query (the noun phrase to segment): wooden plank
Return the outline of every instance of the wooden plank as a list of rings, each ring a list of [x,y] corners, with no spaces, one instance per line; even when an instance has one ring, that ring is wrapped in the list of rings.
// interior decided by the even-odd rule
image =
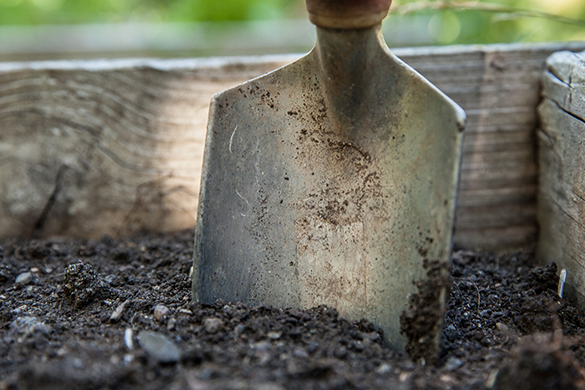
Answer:
[[[475,230],[466,231],[461,229],[454,231],[460,240],[466,242],[473,242],[475,247],[480,248],[484,248],[499,253],[505,252],[513,248],[517,248],[519,243],[532,242],[537,233],[537,226],[532,222],[525,225],[515,223],[508,227],[492,227],[482,229],[482,234],[479,236]],[[468,247],[455,243],[455,248],[466,248]]]
[[[499,189],[495,188],[466,190],[465,196],[461,199],[460,197],[458,205],[460,207],[472,208],[473,207],[490,207],[495,205],[500,206],[511,204],[516,206],[513,215],[518,215],[518,209],[516,205],[520,203],[529,205],[534,202],[537,188],[537,184],[520,184],[516,187],[506,187]],[[469,215],[478,215],[477,210],[476,212]],[[459,224],[464,223],[460,219]]]
[[[541,129],[538,133],[539,143],[540,183],[538,195],[538,218],[540,225],[540,233],[538,245],[538,257],[541,262],[557,262],[559,267],[567,270],[567,289],[581,304],[585,305],[585,134],[585,52],[578,54],[560,51],[548,59],[543,92],[545,99],[539,107],[541,122]]]
[[[0,237],[47,235],[93,237],[105,234],[127,234],[139,231],[169,231],[189,227],[194,225],[208,106],[211,95],[249,78],[283,65],[291,60],[289,56],[276,58],[169,61],[112,61],[0,64],[0,217]]]
[[[505,247],[517,247],[534,241],[536,237],[536,194],[527,192],[531,189],[536,191],[537,177],[535,129],[537,125],[536,107],[540,99],[540,80],[546,58],[554,52],[554,46],[542,45],[518,46],[512,44],[484,48],[472,53],[463,49],[449,53],[430,53],[424,57],[410,58],[403,54],[402,58],[437,85],[463,107],[468,115],[462,162],[462,172],[456,221],[455,242],[457,246],[487,249],[501,249]],[[572,51],[584,50],[581,44],[570,47]],[[514,140],[504,135],[510,130],[514,131]],[[480,199],[484,202],[483,207],[478,207]],[[501,226],[500,220],[506,222],[506,227]],[[478,200],[478,190],[482,194]]]
[[[186,60],[131,60],[37,63],[0,63],[0,238],[15,236],[73,236],[94,237],[103,234],[127,234],[140,231],[168,231],[193,226],[196,208],[208,103],[212,94],[283,65],[299,57],[290,56]],[[546,57],[561,49],[584,50],[585,43],[555,45],[509,45],[400,49],[394,52],[455,99],[468,112],[455,240],[458,246],[477,248],[507,245],[517,246],[534,240],[536,228],[535,190],[537,173],[535,155],[536,106],[539,100],[540,77]],[[504,229],[498,218],[508,224]]]

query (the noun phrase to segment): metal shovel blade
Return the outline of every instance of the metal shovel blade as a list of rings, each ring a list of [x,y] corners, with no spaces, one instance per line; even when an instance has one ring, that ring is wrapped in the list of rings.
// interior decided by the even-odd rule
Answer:
[[[395,349],[408,349],[417,359],[427,359],[436,352],[445,294],[448,288],[446,266],[449,261],[464,117],[462,109],[390,52],[383,40],[379,23],[370,28],[340,29],[319,28],[316,49],[294,63],[216,95],[211,102],[195,243],[193,291],[194,299],[209,303],[217,299],[283,307],[309,308],[324,304],[336,308],[342,316],[354,320],[366,318],[381,328]]]

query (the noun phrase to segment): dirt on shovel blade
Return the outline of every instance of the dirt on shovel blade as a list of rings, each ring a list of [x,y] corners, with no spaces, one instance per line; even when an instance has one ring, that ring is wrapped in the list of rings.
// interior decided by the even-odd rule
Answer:
[[[554,264],[534,269],[531,251],[525,251],[497,257],[468,251],[456,251],[453,256],[451,293],[442,336],[443,349],[437,364],[418,364],[408,357],[394,353],[383,343],[384,336],[367,321],[350,322],[340,318],[334,308],[320,307],[305,311],[264,307],[248,307],[237,303],[217,302],[211,306],[190,302],[190,276],[193,236],[190,231],[168,236],[146,236],[115,240],[106,237],[95,241],[68,240],[50,241],[5,241],[0,244],[0,389],[423,389],[585,389],[585,349],[583,312],[557,296],[558,271]]]

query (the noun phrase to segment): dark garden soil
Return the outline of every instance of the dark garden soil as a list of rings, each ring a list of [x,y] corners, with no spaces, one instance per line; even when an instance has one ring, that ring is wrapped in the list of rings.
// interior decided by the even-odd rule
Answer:
[[[250,308],[243,305],[219,302],[213,305],[194,304],[190,300],[190,272],[192,251],[192,232],[173,235],[116,240],[107,238],[97,241],[65,240],[18,242],[8,241],[0,244],[0,389],[258,389],[262,390],[305,389],[585,389],[585,324],[583,313],[566,300],[557,296],[557,270],[555,264],[534,269],[532,254],[526,251],[498,257],[466,251],[455,251],[453,258],[453,283],[443,337],[444,347],[439,365],[422,365],[394,352],[384,344],[382,335],[367,321],[349,322],[339,317],[334,309],[322,307],[304,311],[263,307]]]

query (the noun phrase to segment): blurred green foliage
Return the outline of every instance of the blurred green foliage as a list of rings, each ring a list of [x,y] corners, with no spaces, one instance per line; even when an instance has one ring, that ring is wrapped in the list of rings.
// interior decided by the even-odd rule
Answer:
[[[295,7],[299,5],[299,1],[291,0],[116,0],[0,0],[0,24],[65,24],[115,22],[129,21],[172,22],[271,19],[289,17],[294,14]]]
[[[442,9],[420,9],[417,14],[428,14],[431,19],[428,25],[429,34],[435,38],[438,44],[505,43],[516,42],[558,41],[573,40],[585,40],[585,0],[501,0],[479,1],[443,1],[437,0],[423,2],[428,5],[441,3],[446,6]],[[423,3],[418,0],[405,0],[400,3],[403,8]]]
[[[0,0],[0,25],[76,24],[81,23],[111,23],[132,21],[143,22],[181,22],[255,20],[304,17],[304,0]],[[427,27],[430,35],[436,38],[437,44],[567,40],[585,40],[585,25],[573,25],[554,21],[546,17],[529,17],[517,12],[490,12],[474,9],[463,9],[457,6],[458,2],[453,1],[454,6],[439,10],[433,9],[432,5],[440,0],[424,2],[432,6],[415,11],[417,15],[428,15],[429,21]],[[529,10],[575,18],[585,19],[585,0],[492,0],[468,2],[474,4],[498,4],[515,9]],[[394,0],[397,9],[421,2],[423,0]],[[412,13],[405,15],[398,13],[391,18],[408,18]]]

